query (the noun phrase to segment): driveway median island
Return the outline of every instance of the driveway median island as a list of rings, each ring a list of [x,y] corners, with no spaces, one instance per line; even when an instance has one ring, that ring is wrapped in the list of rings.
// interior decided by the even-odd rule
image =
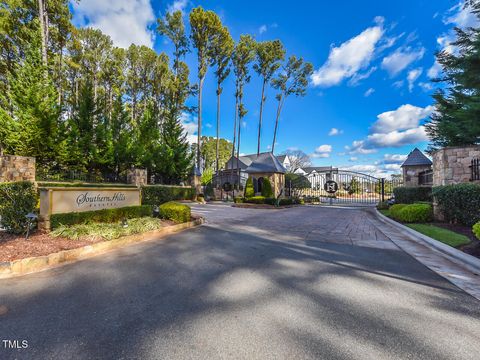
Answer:
[[[108,222],[106,217],[103,222],[95,222],[90,219],[103,217],[93,210],[90,217],[82,213],[82,221],[65,225],[59,223],[53,231],[36,231],[27,239],[21,234],[0,233],[0,278],[15,276],[42,270],[64,263],[89,257],[133,243],[150,240],[157,239],[161,236],[173,233],[203,223],[203,219],[199,217],[192,217],[188,206],[171,202],[159,206],[158,211],[158,217],[147,216],[117,219],[110,213],[110,219],[115,219],[115,221]],[[74,213],[72,219],[78,219]]]

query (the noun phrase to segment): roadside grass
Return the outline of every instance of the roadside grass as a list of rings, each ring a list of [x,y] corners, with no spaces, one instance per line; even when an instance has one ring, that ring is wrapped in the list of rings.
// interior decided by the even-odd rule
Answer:
[[[471,242],[467,236],[453,232],[447,229],[442,228],[434,225],[426,224],[404,224],[407,226],[423,234],[441,242],[453,247],[457,247],[468,244]]]
[[[403,224],[406,226],[421,233],[434,239],[441,242],[453,247],[457,247],[468,244],[472,241],[467,236],[430,224],[412,223],[414,224]],[[377,210],[384,215],[391,218],[390,214],[390,210],[386,209],[382,210]]]
[[[128,219],[128,226],[124,227],[121,223],[99,223],[81,224],[70,226],[60,226],[50,233],[54,237],[63,237],[75,240],[86,237],[93,238],[102,238],[106,240],[112,240],[124,236],[136,234],[158,229],[163,226],[161,219],[146,217],[141,218]]]

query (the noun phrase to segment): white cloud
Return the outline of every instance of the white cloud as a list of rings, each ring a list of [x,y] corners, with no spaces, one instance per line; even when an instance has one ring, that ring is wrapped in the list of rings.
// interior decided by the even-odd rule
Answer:
[[[384,164],[384,169],[388,170],[397,171],[401,169],[401,165],[399,164],[386,164],[385,166]]]
[[[372,73],[376,71],[377,67],[375,66],[374,66],[364,73],[358,73],[354,74],[350,80],[349,79],[348,85],[353,86],[357,86],[361,81],[366,79],[369,78]]]
[[[334,136],[338,135],[343,134],[343,130],[335,128],[333,128],[329,131],[328,135],[330,136]]]
[[[415,82],[418,78],[423,72],[423,68],[419,68],[409,71],[407,76],[408,84],[409,91],[412,92]]]
[[[423,90],[429,92],[427,91],[431,91],[433,89],[433,85],[431,83],[427,82],[420,82],[419,85]]]
[[[167,7],[167,13],[172,13],[176,11],[181,11],[183,14],[186,8],[188,4],[188,0],[177,0],[175,1]]]
[[[465,1],[461,1],[456,5],[449,9],[448,13],[449,15],[444,19],[444,23],[448,25],[448,24],[452,24],[455,26],[460,28],[477,27],[479,26],[479,21],[477,17],[471,12],[471,8],[469,6],[465,7],[464,5]]]
[[[364,97],[368,97],[374,93],[375,91],[375,89],[373,88],[369,88],[366,92],[365,90]]]
[[[259,27],[258,32],[260,35],[266,32],[267,30],[267,25],[264,24]]]
[[[180,118],[181,124],[187,137],[187,140],[189,144],[197,143],[198,140],[197,135],[198,125],[197,118],[186,112],[183,112]]]
[[[374,54],[376,46],[384,34],[383,23],[380,18],[376,19],[377,25],[366,29],[360,34],[350,39],[339,46],[331,48],[327,61],[317,70],[312,74],[311,79],[314,86],[322,86],[326,87],[336,85],[340,83],[345,79],[354,76],[359,71],[367,67],[370,63]]]
[[[358,157],[350,157],[349,161],[351,162],[355,162],[358,161]]]
[[[315,150],[310,156],[313,158],[327,158],[329,157],[331,152],[332,152],[332,146],[330,145],[325,145],[327,144],[317,147]]]
[[[400,80],[396,81],[391,85],[396,88],[400,88],[403,87],[404,83],[404,80]]]
[[[99,29],[104,33],[110,36],[114,44],[120,47],[127,48],[133,43],[137,45],[153,46],[154,32],[149,27],[155,20],[154,12],[149,0],[83,0],[79,2],[73,1],[71,3],[74,9],[73,24],[83,27],[90,27]]]
[[[425,127],[419,123],[431,114],[434,109],[433,105],[422,108],[407,104],[399,107],[397,110],[385,112],[377,116],[377,121],[371,126],[370,133],[364,140],[357,140],[353,142],[351,146],[345,146],[350,154],[370,154],[376,152],[378,148],[393,147],[399,147],[428,140]]]
[[[382,68],[386,70],[391,76],[395,76],[406,68],[411,64],[416,61],[421,59],[424,55],[425,49],[422,47],[418,49],[413,49],[410,47],[403,47],[398,49],[388,56],[382,60]]]
[[[383,162],[386,164],[398,164],[402,163],[406,160],[407,156],[408,155],[400,154],[386,154],[385,153]]]
[[[428,106],[425,108],[417,107],[406,103],[395,110],[382,113],[377,116],[377,120],[373,125],[371,129],[371,133],[380,133],[384,134],[396,130],[401,130],[410,129],[418,126],[420,121],[430,115],[433,110],[433,106]]]

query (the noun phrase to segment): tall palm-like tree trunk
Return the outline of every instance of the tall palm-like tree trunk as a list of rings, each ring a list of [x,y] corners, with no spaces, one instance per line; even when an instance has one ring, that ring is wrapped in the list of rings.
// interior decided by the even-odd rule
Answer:
[[[258,134],[257,154],[258,156],[260,152],[261,142],[261,130],[262,126],[263,110],[264,105],[265,101],[265,95],[264,97],[265,92],[266,80],[264,80],[262,86],[261,98],[260,109],[259,119]]]
[[[282,95],[280,95],[280,100],[279,98],[278,103],[276,117],[274,132],[273,140],[271,150],[271,152],[273,155],[275,146],[277,133],[278,126],[280,114],[283,107],[284,100],[284,96]]]
[[[218,83],[217,86],[217,92],[216,90],[217,96],[217,109],[216,130],[216,173],[218,173],[219,169],[219,141],[220,121],[220,102],[221,90],[220,83]]]

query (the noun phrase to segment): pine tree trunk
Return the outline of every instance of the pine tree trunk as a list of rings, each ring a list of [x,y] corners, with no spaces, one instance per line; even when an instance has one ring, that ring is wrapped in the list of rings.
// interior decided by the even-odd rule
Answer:
[[[200,170],[201,166],[201,138],[202,116],[202,94],[204,78],[200,78],[199,80],[198,105],[198,119],[197,140],[197,169]]]
[[[241,184],[240,176],[241,172],[240,170],[239,163],[241,135],[241,129],[242,117],[240,113],[238,121],[238,134],[237,153],[237,178],[239,190],[240,190],[240,182]],[[242,104],[242,101],[243,99],[241,95],[239,99],[239,104]]]
[[[221,88],[219,82],[217,85],[217,108],[216,137],[216,172],[218,175],[219,167],[219,140],[220,120],[220,104]]]
[[[233,130],[234,128],[233,138],[232,155],[231,168],[233,174],[233,159],[235,155],[236,136],[237,121],[238,115],[238,96],[236,96],[235,103],[235,110],[234,121],[234,125]]]
[[[260,151],[261,140],[261,136],[262,118],[263,114],[264,98],[264,94],[265,90],[266,80],[264,79],[262,86],[261,100],[260,107],[259,123],[258,132],[258,140],[257,151],[257,155],[259,155]]]
[[[283,105],[283,99],[284,101],[283,95],[282,95],[278,102],[278,104],[276,116],[275,126],[271,152],[273,155],[275,146],[277,132],[278,126],[279,118]]]
[[[44,0],[38,0],[39,13],[39,17],[41,34],[42,56],[43,65],[47,67],[47,60],[48,62],[47,53],[47,43],[46,32],[45,15],[45,11]]]

